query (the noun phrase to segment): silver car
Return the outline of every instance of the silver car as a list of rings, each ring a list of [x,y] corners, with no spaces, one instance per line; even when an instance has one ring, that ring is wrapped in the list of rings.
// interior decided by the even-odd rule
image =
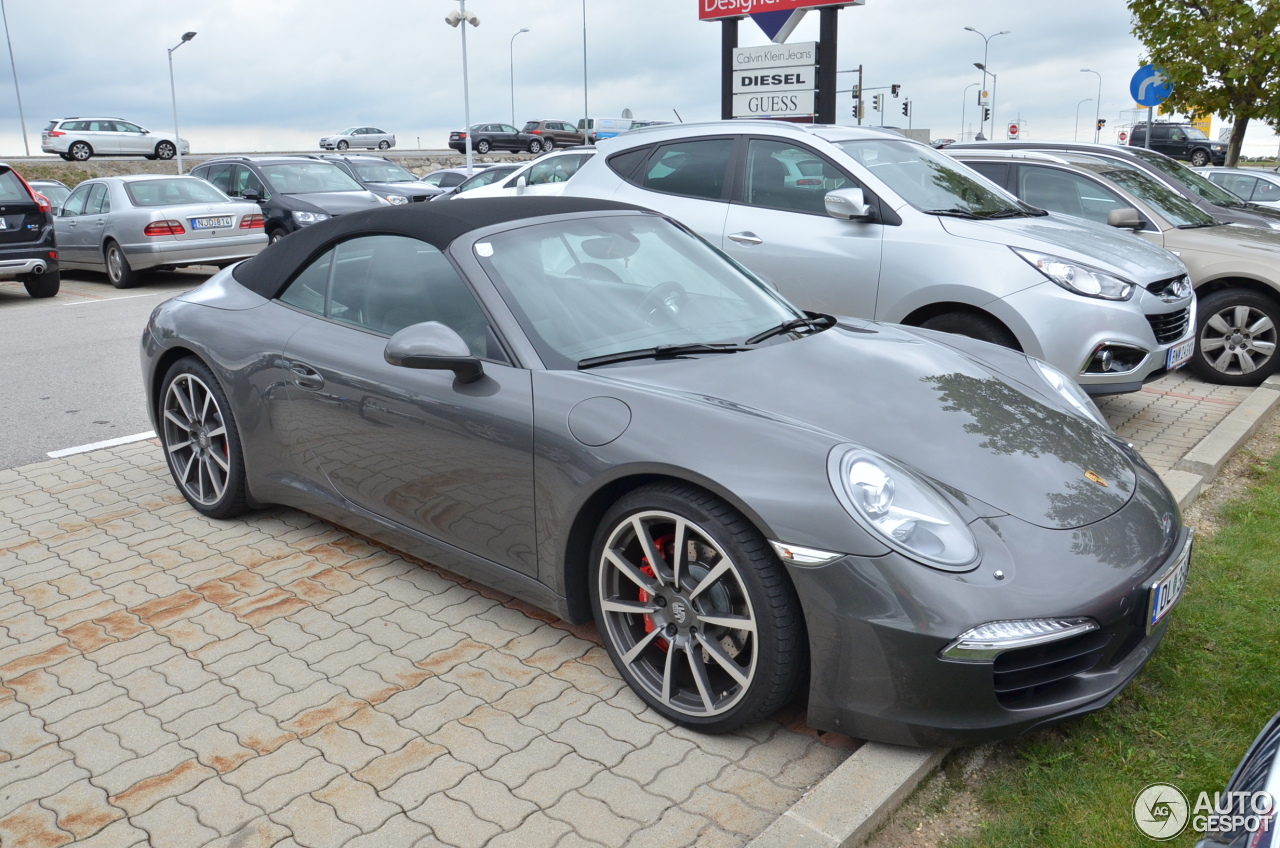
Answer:
[[[1265,170],[1249,168],[1235,168],[1208,167],[1193,169],[1198,173],[1245,201],[1270,207],[1280,209],[1280,173],[1274,170]]]
[[[163,132],[153,132],[134,123],[116,118],[79,118],[52,120],[42,132],[41,147],[43,152],[56,154],[68,161],[86,161],[95,156],[140,155],[147,159],[173,160],[181,145],[181,152],[186,156],[190,148],[188,141]]]
[[[354,147],[386,150],[395,146],[396,140],[395,135],[373,127],[365,126],[348,128],[338,133],[320,139],[319,145],[321,149],[330,150],[344,150]]]
[[[140,272],[196,265],[226,266],[257,254],[267,243],[262,212],[255,203],[232,200],[208,182],[191,176],[136,175],[93,179],[80,184],[66,200],[54,221],[61,267],[105,271],[114,287],[125,288],[138,284]]]
[[[1175,255],[1132,235],[1035,208],[939,152],[891,132],[866,128],[791,125],[773,121],[735,121],[644,128],[599,143],[598,152],[566,185],[565,194],[607,198],[653,208],[684,223],[750,269],[771,279],[786,297],[804,309],[905,324],[959,334],[1021,350],[1070,373],[1091,395],[1131,392],[1190,359],[1194,344],[1194,303],[1184,265]]]

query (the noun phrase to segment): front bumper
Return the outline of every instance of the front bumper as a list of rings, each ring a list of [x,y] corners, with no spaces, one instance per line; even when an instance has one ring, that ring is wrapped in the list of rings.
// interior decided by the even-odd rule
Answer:
[[[268,237],[260,231],[252,235],[211,238],[206,241],[171,241],[121,245],[131,265],[135,270],[147,270],[162,267],[175,267],[206,264],[227,264],[254,256],[268,245]]]
[[[788,566],[804,608],[811,649],[810,727],[891,743],[920,746],[968,745],[1006,737],[1102,708],[1119,695],[1154,654],[1167,628],[1167,618],[1149,634],[1145,631],[1149,584],[1179,554],[1189,531],[1181,528],[1176,506],[1153,471],[1139,463],[1139,490],[1126,506],[1106,520],[1075,530],[1047,530],[1007,516],[976,520],[973,525],[984,553],[977,570],[962,575],[938,572],[895,554],[874,558],[847,556],[820,567]],[[1010,651],[987,664],[942,660],[938,653],[962,632],[991,620],[1088,617],[1101,625],[1099,630],[1034,649],[1057,654],[1031,656]]]

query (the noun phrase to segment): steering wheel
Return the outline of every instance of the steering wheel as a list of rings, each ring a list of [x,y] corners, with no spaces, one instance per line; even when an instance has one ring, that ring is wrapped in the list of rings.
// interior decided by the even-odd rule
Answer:
[[[651,289],[641,300],[639,306],[640,311],[646,321],[652,324],[659,318],[664,318],[669,321],[673,321],[679,314],[681,310],[690,300],[688,293],[680,284],[674,281],[666,281]]]

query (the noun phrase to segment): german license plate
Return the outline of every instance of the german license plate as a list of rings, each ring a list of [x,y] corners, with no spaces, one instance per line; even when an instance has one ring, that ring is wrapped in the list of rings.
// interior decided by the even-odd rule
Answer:
[[[1173,370],[1179,368],[1188,362],[1194,353],[1195,339],[1192,338],[1176,345],[1168,350],[1167,355],[1167,370]]]
[[[232,216],[221,216],[217,217],[208,217],[192,219],[192,223],[193,229],[211,229],[228,228],[232,226],[234,220]]]
[[[1151,633],[1177,604],[1182,596],[1187,582],[1192,545],[1192,538],[1190,534],[1175,563],[1160,576],[1150,588],[1146,633]]]

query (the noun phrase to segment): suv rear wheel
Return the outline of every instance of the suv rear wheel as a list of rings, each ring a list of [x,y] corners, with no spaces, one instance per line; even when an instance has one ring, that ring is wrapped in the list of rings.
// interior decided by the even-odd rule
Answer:
[[[54,270],[37,275],[33,274],[23,280],[24,286],[29,295],[33,298],[46,298],[55,296],[60,288],[60,271]]]
[[[555,141],[552,137],[548,136],[543,138],[542,145],[544,151],[549,152],[555,148]]]
[[[1191,361],[1191,369],[1205,380],[1221,384],[1243,386],[1256,386],[1280,368],[1280,359],[1276,355],[1276,347],[1280,334],[1280,303],[1271,298],[1247,289],[1236,288],[1217,291],[1199,300],[1196,350]]]

